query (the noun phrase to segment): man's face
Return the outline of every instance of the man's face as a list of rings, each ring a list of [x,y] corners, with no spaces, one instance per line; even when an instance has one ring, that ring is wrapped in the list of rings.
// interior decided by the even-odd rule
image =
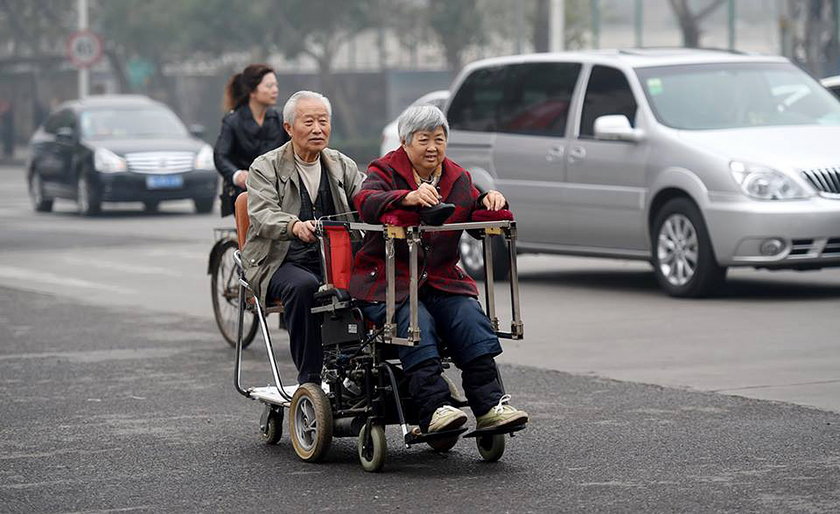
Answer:
[[[331,129],[329,114],[324,103],[319,99],[303,98],[297,101],[295,118],[292,124],[284,123],[285,128],[298,152],[303,153],[302,157],[313,157],[327,146]]]

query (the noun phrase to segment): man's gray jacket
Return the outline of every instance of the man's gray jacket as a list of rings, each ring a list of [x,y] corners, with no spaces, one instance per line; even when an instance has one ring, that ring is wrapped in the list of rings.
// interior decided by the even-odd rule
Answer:
[[[261,302],[265,305],[265,297],[271,277],[284,261],[294,235],[290,229],[292,222],[297,221],[301,209],[300,190],[300,180],[296,169],[292,143],[289,142],[253,160],[247,178],[249,226],[246,242],[242,252],[242,259],[247,281],[256,289]],[[336,150],[327,148],[321,152],[322,173],[327,173],[336,213],[340,214],[352,211],[352,198],[360,189],[365,177],[354,161]],[[347,221],[354,220],[352,215],[337,218]]]

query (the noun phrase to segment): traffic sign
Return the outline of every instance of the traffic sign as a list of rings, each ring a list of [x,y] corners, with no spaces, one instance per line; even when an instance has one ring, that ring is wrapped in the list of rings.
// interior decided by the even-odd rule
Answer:
[[[66,46],[67,56],[73,65],[78,68],[89,68],[96,64],[102,58],[104,47],[102,39],[95,33],[89,30],[81,30],[71,34],[68,38]]]

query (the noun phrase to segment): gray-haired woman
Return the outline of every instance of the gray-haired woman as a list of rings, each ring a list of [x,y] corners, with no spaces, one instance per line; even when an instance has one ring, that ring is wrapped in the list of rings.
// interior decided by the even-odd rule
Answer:
[[[462,370],[463,389],[480,429],[519,425],[527,422],[528,414],[509,405],[498,378],[494,357],[502,352],[498,339],[477,300],[478,292],[474,281],[457,266],[460,230],[424,234],[419,297],[420,344],[413,347],[399,347],[399,355],[409,380],[409,389],[419,413],[421,432],[433,432],[458,428],[466,422],[467,414],[451,405],[450,391],[443,378],[438,344],[444,339],[455,364]],[[368,223],[381,223],[382,215],[416,217],[416,209],[435,205],[442,201],[455,205],[455,210],[447,221],[453,223],[470,221],[473,211],[479,209],[500,210],[506,206],[505,198],[497,190],[481,194],[473,185],[467,172],[445,156],[449,129],[445,116],[434,106],[425,105],[408,108],[397,121],[402,146],[370,164],[367,177],[354,201],[362,219]],[[350,294],[364,302],[362,308],[366,316],[376,322],[383,322],[385,309],[384,242],[381,233],[367,232],[362,248],[356,253]],[[408,295],[408,245],[398,243],[396,251],[396,300],[401,303]],[[409,309],[406,301],[398,308],[395,316],[400,337],[407,337]]]

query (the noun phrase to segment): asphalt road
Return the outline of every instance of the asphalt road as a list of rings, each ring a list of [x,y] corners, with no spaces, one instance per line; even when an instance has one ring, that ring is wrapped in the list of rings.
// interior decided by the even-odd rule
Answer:
[[[792,405],[601,379],[535,368],[503,366],[506,386],[532,417],[529,428],[510,441],[501,462],[485,464],[467,439],[445,456],[422,447],[402,448],[396,428],[388,427],[390,457],[382,474],[366,474],[358,464],[353,439],[336,439],[325,463],[307,464],[297,459],[286,436],[274,447],[258,440],[259,403],[243,399],[232,388],[232,351],[219,343],[213,329],[203,319],[181,315],[162,316],[131,309],[97,307],[42,294],[0,288],[0,420],[0,509],[4,512],[260,512],[364,511],[451,512],[712,512],[832,512],[840,508],[840,415]],[[265,364],[259,351],[246,351],[244,373],[257,383],[265,379]],[[289,360],[282,361],[282,371],[291,372]]]
[[[336,440],[327,464],[307,466],[296,459],[285,436],[278,446],[264,446],[256,436],[260,406],[239,396],[232,388],[232,352],[222,341],[212,321],[206,268],[213,227],[231,225],[214,215],[192,215],[189,201],[165,205],[161,213],[149,216],[130,203],[109,206],[103,216],[89,220],[75,216],[72,202],[57,202],[55,214],[34,214],[29,207],[20,169],[0,166],[0,372],[0,461],[0,511],[35,512],[133,510],[176,511],[400,509],[404,510],[601,511],[833,511],[840,505],[840,447],[837,430],[840,407],[840,347],[837,343],[840,272],[832,269],[813,273],[735,271],[721,297],[700,301],[677,301],[661,295],[646,264],[527,255],[520,259],[526,339],[504,346],[505,379],[517,405],[531,412],[531,428],[511,441],[502,463],[484,465],[468,440],[445,457],[420,448],[403,449],[394,430],[389,433],[390,457],[384,475],[368,476],[358,467],[351,439]],[[245,372],[259,383],[266,380],[263,354],[255,348],[246,352]],[[284,353],[283,370],[292,372]]]

